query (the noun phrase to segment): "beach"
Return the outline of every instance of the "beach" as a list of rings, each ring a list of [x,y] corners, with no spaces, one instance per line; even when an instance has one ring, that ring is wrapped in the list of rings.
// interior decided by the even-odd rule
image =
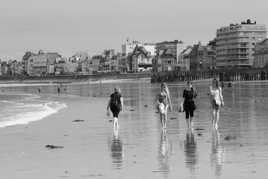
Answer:
[[[268,163],[268,145],[267,141],[268,133],[267,109],[268,97],[268,83],[247,83],[235,84],[230,88],[224,88],[225,107],[222,109],[218,132],[213,131],[211,127],[209,104],[207,93],[208,84],[196,84],[198,89],[197,108],[195,115],[193,133],[187,133],[184,114],[174,111],[168,114],[167,134],[163,133],[159,121],[154,102],[155,96],[159,91],[159,84],[151,84],[145,80],[132,80],[134,81],[86,84],[66,85],[60,95],[56,94],[56,86],[42,86],[41,95],[37,91],[38,86],[5,87],[3,92],[17,93],[21,91],[25,93],[39,95],[43,101],[54,101],[67,106],[43,118],[23,125],[14,125],[0,128],[0,158],[1,178],[23,178],[28,179],[45,178],[110,178],[114,179],[123,178],[232,178],[262,178],[268,174],[266,167]],[[123,92],[125,107],[119,118],[120,129],[114,132],[110,119],[106,114],[106,108],[109,95],[115,86],[119,86]],[[179,92],[182,92],[183,84],[173,83],[169,85],[172,97],[173,108],[176,109],[181,99]]]

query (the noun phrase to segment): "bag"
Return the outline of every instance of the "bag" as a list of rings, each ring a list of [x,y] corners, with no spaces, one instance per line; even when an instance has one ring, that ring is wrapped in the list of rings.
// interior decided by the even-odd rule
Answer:
[[[197,107],[195,103],[193,101],[193,110],[196,110]]]
[[[184,105],[182,101],[179,106],[178,112],[179,111],[180,112],[184,112]]]

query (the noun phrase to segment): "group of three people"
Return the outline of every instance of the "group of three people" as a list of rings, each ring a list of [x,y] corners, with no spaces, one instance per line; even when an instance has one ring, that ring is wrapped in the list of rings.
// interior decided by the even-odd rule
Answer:
[[[179,106],[179,111],[181,112],[185,112],[185,116],[186,120],[187,128],[191,128],[194,115],[194,112],[196,108],[196,105],[194,100],[197,96],[197,91],[193,87],[191,82],[187,80],[186,86],[183,91],[182,96],[184,100],[183,101]],[[222,88],[219,86],[219,82],[217,79],[213,79],[212,82],[211,86],[209,88],[209,93],[208,93],[211,105],[212,111],[212,124],[215,129],[218,129],[219,116],[220,108],[225,105],[224,104],[222,92]],[[172,107],[170,93],[168,87],[166,83],[162,83],[161,86],[160,92],[157,97],[157,109],[160,115],[160,119],[162,126],[163,129],[166,129],[167,114],[168,110],[172,111]]]
[[[187,127],[190,128],[192,127],[192,123],[196,106],[194,100],[197,96],[197,92],[193,87],[191,82],[187,81],[186,87],[183,91],[182,96],[185,100],[179,105],[181,109],[179,111],[183,112],[184,110],[185,114]],[[220,109],[224,104],[222,92],[222,88],[219,86],[219,82],[217,79],[213,79],[212,84],[209,88],[209,93],[211,103],[212,111],[212,123],[213,127],[218,128],[219,115]],[[160,115],[160,121],[163,129],[166,129],[167,125],[167,115],[168,109],[172,112],[172,106],[169,88],[165,82],[161,84],[160,92],[157,96],[156,103],[157,101],[157,109]],[[118,121],[118,116],[120,112],[123,108],[123,99],[119,88],[115,88],[113,93],[111,95],[108,102],[107,109],[109,115],[109,108],[113,114],[114,128],[119,128]]]

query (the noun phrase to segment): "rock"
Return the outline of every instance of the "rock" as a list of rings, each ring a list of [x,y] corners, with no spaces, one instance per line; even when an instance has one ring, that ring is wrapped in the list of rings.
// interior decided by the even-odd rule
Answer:
[[[231,140],[235,140],[236,138],[236,136],[231,136],[229,135],[227,136],[223,139],[228,141]]]
[[[170,120],[174,120],[178,118],[176,117],[170,117]]]
[[[197,131],[206,130],[202,128],[197,128],[195,130]]]
[[[76,119],[76,120],[71,121],[73,122],[84,122],[84,120]]]
[[[49,149],[56,149],[65,148],[63,146],[59,146],[51,145],[46,145],[45,147]]]
[[[146,104],[143,106],[147,108],[149,106]]]
[[[198,136],[202,136],[203,134],[202,133],[198,133]]]
[[[130,109],[130,111],[135,111],[135,109]]]

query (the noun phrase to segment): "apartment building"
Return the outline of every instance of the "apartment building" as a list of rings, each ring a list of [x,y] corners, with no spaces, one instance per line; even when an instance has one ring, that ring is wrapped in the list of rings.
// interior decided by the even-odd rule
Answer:
[[[253,56],[256,43],[263,41],[266,37],[266,29],[265,25],[258,24],[248,19],[246,22],[241,22],[241,24],[230,24],[229,26],[218,29],[216,33],[216,68],[242,67],[253,67],[254,56]]]

